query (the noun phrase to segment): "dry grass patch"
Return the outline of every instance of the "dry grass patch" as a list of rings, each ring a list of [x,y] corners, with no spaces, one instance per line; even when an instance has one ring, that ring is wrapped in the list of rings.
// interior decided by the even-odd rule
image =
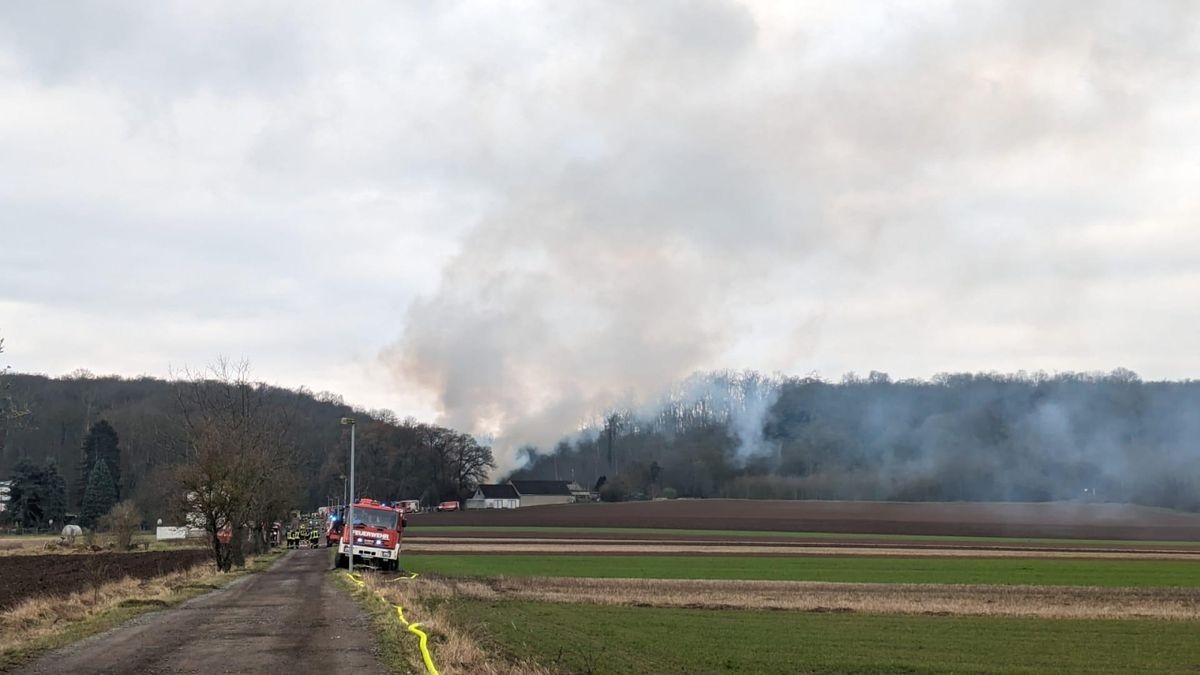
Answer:
[[[41,536],[0,537],[0,556],[10,555],[39,554],[49,552],[53,547],[57,548],[58,536]]]
[[[379,594],[389,603],[402,606],[408,621],[418,626],[429,635],[429,647],[439,672],[445,675],[503,675],[514,673],[533,675],[548,675],[552,672],[530,661],[511,662],[499,657],[495,649],[480,643],[474,636],[455,625],[447,607],[432,601],[446,596],[441,590],[443,582],[426,580],[422,576],[415,579],[399,579],[366,572],[363,577],[367,590]],[[404,643],[398,646],[406,663],[413,672],[425,672],[417,637],[403,629],[393,617],[396,631],[390,631],[386,638]]]
[[[102,533],[90,537],[86,535],[76,537],[73,543],[64,542],[58,535],[48,535],[0,537],[0,557],[16,555],[75,554],[90,554],[96,552],[125,550],[119,548],[110,534]],[[129,551],[163,551],[206,548],[205,542],[197,539],[160,541],[151,533],[137,533],[134,537]]]
[[[63,624],[81,621],[122,606],[142,605],[165,606],[175,593],[186,586],[210,583],[215,575],[215,568],[209,564],[195,566],[186,570],[140,581],[128,578],[102,584],[90,590],[73,593],[62,597],[38,597],[26,599],[0,615],[0,653],[11,651],[61,630]]]
[[[1147,618],[1177,620],[1200,620],[1200,589],[1174,588],[1120,588],[988,585],[894,584],[705,580],[560,578],[517,578],[461,579],[420,577],[409,588],[409,593],[420,599],[532,600],[545,602],[702,609],[765,609],[819,612],[856,612],[876,614],[919,614],[1091,619]]]

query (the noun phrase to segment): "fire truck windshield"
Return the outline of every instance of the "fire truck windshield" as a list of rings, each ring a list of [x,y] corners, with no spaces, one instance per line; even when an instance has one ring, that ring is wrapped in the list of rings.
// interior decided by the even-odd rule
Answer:
[[[374,509],[360,506],[354,506],[354,514],[355,526],[359,526],[363,525],[386,529],[396,529],[398,515],[395,511]]]

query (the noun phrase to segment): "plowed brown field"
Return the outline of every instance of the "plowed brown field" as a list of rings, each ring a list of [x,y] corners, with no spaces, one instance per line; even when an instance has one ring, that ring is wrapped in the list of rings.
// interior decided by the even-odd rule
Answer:
[[[27,597],[50,595],[65,595],[90,588],[96,584],[128,577],[144,579],[184,569],[208,560],[209,552],[201,548],[175,551],[139,553],[102,553],[83,555],[32,555],[0,557],[0,609],[14,604]]]
[[[459,512],[413,514],[410,518],[411,525],[421,526],[602,527],[925,535],[940,535],[1129,540],[1200,541],[1200,515],[1134,505],[1070,503],[946,503],[729,500],[712,499],[539,506],[510,510],[475,510]]]

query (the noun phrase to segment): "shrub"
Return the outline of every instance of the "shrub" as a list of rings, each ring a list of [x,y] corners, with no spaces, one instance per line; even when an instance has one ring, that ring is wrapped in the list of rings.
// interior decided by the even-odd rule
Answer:
[[[676,499],[678,495],[675,489],[671,487],[665,487],[662,491],[662,497],[666,499]]]
[[[610,502],[618,502],[623,501],[628,497],[623,486],[616,482],[608,482],[601,487],[599,493],[601,501]]]
[[[142,519],[141,515],[135,504],[130,500],[125,500],[116,504],[101,520],[102,526],[114,535],[116,545],[119,550],[129,550],[132,546],[133,533],[138,529]]]

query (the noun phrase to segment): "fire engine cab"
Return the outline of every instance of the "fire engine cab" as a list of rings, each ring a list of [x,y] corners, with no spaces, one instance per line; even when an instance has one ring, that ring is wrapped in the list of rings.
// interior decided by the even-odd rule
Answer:
[[[352,555],[356,564],[372,565],[384,570],[398,570],[402,535],[405,522],[401,509],[363,498],[352,504],[346,515],[346,522],[342,528],[338,543],[337,567],[346,567]]]

